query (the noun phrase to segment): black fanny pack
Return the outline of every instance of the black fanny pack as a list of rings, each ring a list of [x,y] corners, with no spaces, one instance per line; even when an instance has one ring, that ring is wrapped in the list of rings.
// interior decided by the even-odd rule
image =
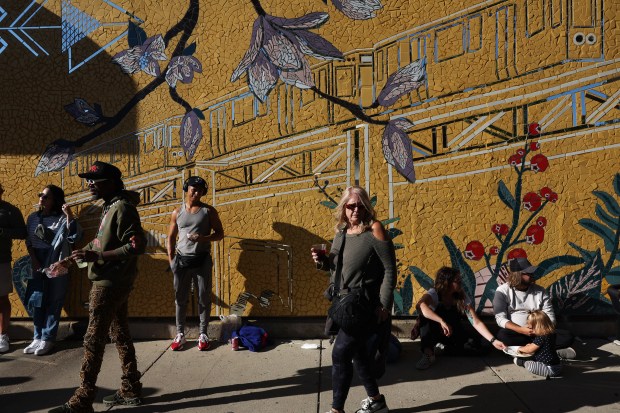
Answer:
[[[176,254],[176,263],[178,267],[182,269],[185,268],[194,268],[201,267],[207,258],[207,254],[199,255],[183,255],[178,252]]]

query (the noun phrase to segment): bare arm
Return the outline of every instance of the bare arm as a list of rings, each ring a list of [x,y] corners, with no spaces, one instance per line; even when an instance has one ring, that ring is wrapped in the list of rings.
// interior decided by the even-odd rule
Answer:
[[[540,347],[537,345],[533,343],[531,343],[524,346],[518,348],[518,352],[520,353],[527,354],[533,354],[537,352]]]
[[[417,310],[426,318],[435,322],[439,323],[445,336],[449,337],[452,332],[451,326],[446,323],[431,307],[433,304],[431,296],[427,293],[425,293],[416,306]]]
[[[172,264],[172,260],[174,259],[176,245],[178,232],[178,226],[176,222],[178,213],[178,209],[175,209],[171,215],[171,220],[169,226],[166,245],[169,263]]]
[[[502,350],[507,347],[503,343],[495,338],[485,325],[479,318],[471,305],[466,308],[467,315],[472,325],[478,332],[481,336],[490,342],[492,342],[493,346],[499,350]]]

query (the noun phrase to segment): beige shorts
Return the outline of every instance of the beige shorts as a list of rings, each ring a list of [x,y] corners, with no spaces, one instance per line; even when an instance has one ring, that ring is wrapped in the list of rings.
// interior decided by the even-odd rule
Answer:
[[[11,263],[0,263],[0,297],[8,296],[13,290],[12,274]]]

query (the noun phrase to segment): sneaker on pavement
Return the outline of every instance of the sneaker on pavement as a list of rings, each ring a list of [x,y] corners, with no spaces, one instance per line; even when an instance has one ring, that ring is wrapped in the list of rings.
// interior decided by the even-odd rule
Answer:
[[[41,340],[39,339],[34,339],[28,346],[24,348],[23,353],[26,354],[33,354],[38,347],[40,346]]]
[[[34,350],[34,354],[37,356],[41,356],[47,354],[51,351],[55,344],[51,341],[47,341],[41,340],[38,348]]]
[[[514,357],[513,359],[513,363],[518,366],[520,367],[524,367],[524,360],[520,359],[522,358]]]
[[[4,334],[3,334],[1,335],[0,336],[0,353],[4,353],[9,351],[9,347],[10,343],[8,335]]]
[[[556,352],[559,358],[565,360],[572,360],[576,358],[576,353],[574,349],[570,347],[569,347],[561,349],[557,349]]]
[[[429,368],[435,361],[435,355],[431,355],[424,353],[420,359],[416,364],[416,368],[420,370],[424,370]]]
[[[435,356],[441,356],[445,351],[445,345],[442,343],[437,343],[434,348],[434,352]]]
[[[107,406],[122,405],[133,406],[137,406],[143,403],[140,397],[122,397],[118,391],[112,395],[103,398],[103,403]]]
[[[205,334],[200,334],[198,341],[197,346],[200,351],[205,351],[209,349],[210,345],[208,336]]]
[[[389,411],[385,401],[385,398],[382,394],[380,400],[374,400],[370,397],[367,398],[361,401],[361,408],[355,413],[388,413]]]
[[[177,334],[170,347],[172,351],[175,351],[182,350],[184,345],[187,341],[183,333],[178,333],[180,334]]]

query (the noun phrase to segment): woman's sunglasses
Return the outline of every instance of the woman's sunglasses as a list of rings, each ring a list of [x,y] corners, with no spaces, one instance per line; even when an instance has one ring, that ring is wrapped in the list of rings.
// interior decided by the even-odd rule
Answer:
[[[345,204],[345,208],[352,211],[356,209],[356,208],[360,210],[364,209],[364,205],[360,203],[355,203],[357,204]]]

